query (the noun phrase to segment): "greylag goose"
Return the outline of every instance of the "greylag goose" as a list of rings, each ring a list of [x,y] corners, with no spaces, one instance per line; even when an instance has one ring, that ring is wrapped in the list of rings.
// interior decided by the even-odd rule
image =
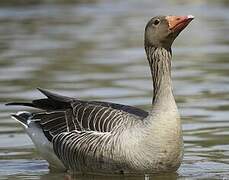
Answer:
[[[172,56],[171,45],[180,32],[193,20],[193,16],[189,15],[187,16],[158,16],[151,19],[147,24],[145,30],[145,37],[144,44],[152,75],[153,87],[153,94],[152,107],[149,112],[130,106],[107,102],[91,101],[85,101],[59,95],[46,90],[38,89],[47,98],[34,100],[30,103],[20,103],[14,102],[6,105],[21,105],[41,109],[37,112],[19,112],[11,116],[22,124],[26,132],[32,140],[41,156],[49,162],[50,168],[61,170],[68,170],[72,172],[91,173],[89,172],[104,173],[142,173],[146,174],[151,173],[176,171],[180,166],[183,156],[183,142],[180,118],[172,90],[171,71],[171,60]]]

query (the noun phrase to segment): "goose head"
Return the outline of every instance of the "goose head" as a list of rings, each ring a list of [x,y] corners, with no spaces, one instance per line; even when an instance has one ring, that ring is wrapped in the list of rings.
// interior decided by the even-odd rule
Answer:
[[[154,48],[161,47],[169,50],[170,49],[173,42],[180,33],[194,18],[194,16],[190,15],[186,16],[157,16],[152,18],[147,24],[145,30],[145,46],[148,47],[156,47]]]

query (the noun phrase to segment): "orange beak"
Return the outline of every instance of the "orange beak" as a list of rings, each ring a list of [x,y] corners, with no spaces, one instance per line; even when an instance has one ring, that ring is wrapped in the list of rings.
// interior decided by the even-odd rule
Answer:
[[[186,16],[166,16],[166,20],[167,20],[169,25],[169,29],[173,31],[174,32],[178,32],[184,29],[194,18],[194,16],[190,15]]]

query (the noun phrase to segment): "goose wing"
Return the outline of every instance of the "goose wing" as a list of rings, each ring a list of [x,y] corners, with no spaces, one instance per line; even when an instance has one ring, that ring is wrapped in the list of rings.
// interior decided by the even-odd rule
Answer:
[[[7,105],[23,105],[42,109],[45,111],[32,113],[30,119],[38,122],[43,130],[46,137],[51,141],[57,135],[64,132],[70,132],[74,130],[81,131],[109,132],[119,125],[128,121],[127,116],[132,115],[137,117],[136,119],[140,120],[146,117],[148,113],[138,108],[124,105],[106,102],[90,101],[81,101],[76,99],[58,95],[45,90],[39,89],[47,98],[35,100],[31,103],[11,103]]]

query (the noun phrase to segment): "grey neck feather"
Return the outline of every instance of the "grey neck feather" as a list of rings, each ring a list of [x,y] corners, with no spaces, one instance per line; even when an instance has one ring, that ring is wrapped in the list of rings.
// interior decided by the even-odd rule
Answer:
[[[160,47],[161,48],[149,47],[151,46],[146,46],[145,48],[151,71],[153,83],[153,102],[152,102],[155,107],[156,104],[160,105],[165,103],[169,101],[172,102],[174,101],[173,93],[172,92],[171,71],[171,58],[172,56],[171,49],[168,50]]]

